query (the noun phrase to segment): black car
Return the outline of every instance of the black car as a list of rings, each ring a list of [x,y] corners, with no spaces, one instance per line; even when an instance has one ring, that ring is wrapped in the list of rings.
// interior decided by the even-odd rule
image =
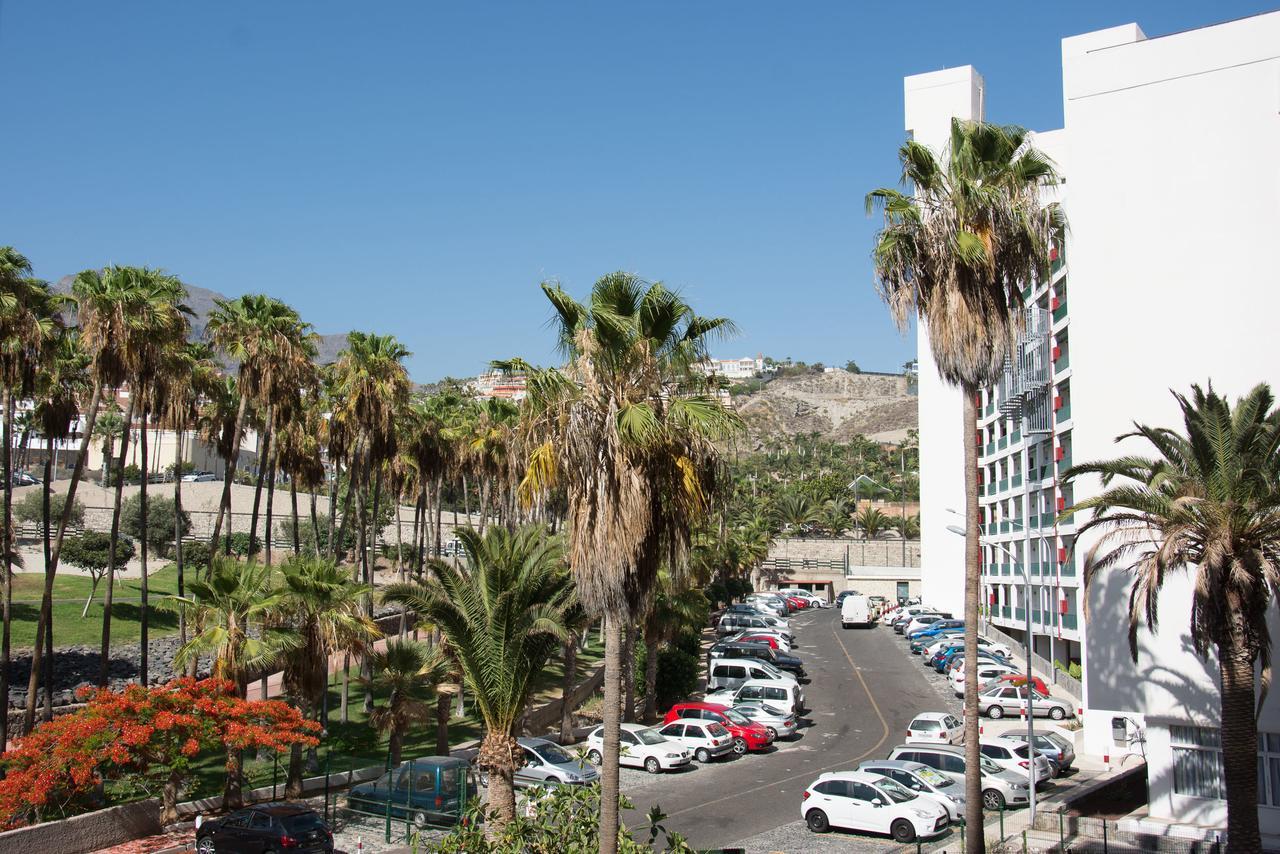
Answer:
[[[773,648],[764,643],[729,641],[715,643],[708,651],[708,661],[715,658],[755,658],[767,661],[779,668],[790,672],[799,677],[805,677],[805,672],[800,658]]]
[[[280,852],[315,854],[331,854],[334,850],[333,835],[320,815],[308,807],[298,804],[278,802],[258,805],[233,812],[224,817],[204,820],[196,834],[196,849],[199,854],[276,854]]]

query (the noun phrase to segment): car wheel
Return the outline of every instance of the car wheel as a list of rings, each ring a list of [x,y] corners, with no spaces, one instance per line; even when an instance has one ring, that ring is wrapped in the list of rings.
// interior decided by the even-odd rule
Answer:
[[[733,747],[733,752],[737,755],[743,755],[747,753],[749,749],[748,745],[744,738],[734,738]]]
[[[778,736],[777,730],[773,727],[765,727],[768,733],[772,739],[777,740]]]
[[[594,765],[600,765],[602,762],[602,756],[600,752],[594,749],[588,751],[586,757],[589,762]]]
[[[197,842],[196,850],[201,854],[215,854],[216,849],[214,841],[211,836],[205,836]]]
[[[659,761],[654,757],[648,757],[644,763],[644,767],[647,772],[652,774],[656,774],[660,772],[661,768]]]
[[[992,719],[999,719],[1003,717],[1004,711],[1000,705],[996,704],[989,707],[986,714]]]
[[[916,835],[914,827],[909,820],[899,819],[893,822],[890,829],[892,837],[899,843],[908,843],[914,840]]]
[[[699,763],[705,763],[710,762],[711,756],[708,750],[704,748],[698,748],[694,756]]]
[[[1050,708],[1049,717],[1054,720],[1062,720],[1065,716],[1065,711],[1060,707],[1055,706]]]
[[[1001,811],[1005,809],[1006,801],[1002,793],[993,789],[988,789],[983,791],[982,796],[983,804],[986,809],[994,811]]]
[[[415,827],[419,829],[425,828],[427,825],[427,816],[425,812],[421,811],[415,811],[412,816],[412,821]]]
[[[805,817],[806,823],[810,831],[817,833],[825,833],[831,828],[826,814],[820,809],[815,809],[808,812]]]

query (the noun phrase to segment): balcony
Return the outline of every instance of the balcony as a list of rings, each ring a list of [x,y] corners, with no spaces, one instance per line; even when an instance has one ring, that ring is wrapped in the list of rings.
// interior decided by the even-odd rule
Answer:
[[[1009,619],[1011,615],[1009,606],[1004,606],[998,609],[999,614],[1002,618]]]
[[[993,521],[986,526],[987,533],[993,535],[998,533],[998,527],[997,523]]]
[[[1068,402],[1059,408],[1056,414],[1056,422],[1059,424],[1063,423],[1071,419],[1071,407]]]
[[[1009,481],[1007,478],[999,481],[998,492],[1002,492],[1006,491],[1009,487]]]
[[[1018,607],[1014,609],[1014,618],[1021,621],[1026,619],[1026,609],[1023,607]]]
[[[1008,445],[1008,436],[1001,436],[998,441],[997,446],[999,450],[1004,450]]]
[[[1067,317],[1068,311],[1067,302],[1064,296],[1059,302],[1058,306],[1052,311],[1052,314],[1054,323],[1060,322]]]
[[[1010,531],[1011,527],[1010,522],[1006,521],[1001,521],[999,529],[1001,533],[1006,533]]]
[[[995,441],[987,443],[985,447],[984,454],[991,457],[995,452],[996,448]]]
[[[1072,613],[1069,613],[1061,615],[1061,627],[1066,630],[1070,630],[1074,631],[1078,629],[1078,619],[1076,614]]]
[[[1021,434],[1019,429],[1015,429],[1011,434],[1010,438],[1012,443],[1018,443],[1021,439]]]
[[[1002,575],[1007,576],[1013,574],[1012,564],[1006,562],[1001,564]]]
[[[1054,362],[1054,369],[1060,372],[1065,370],[1070,367],[1069,352],[1063,351],[1060,355]]]

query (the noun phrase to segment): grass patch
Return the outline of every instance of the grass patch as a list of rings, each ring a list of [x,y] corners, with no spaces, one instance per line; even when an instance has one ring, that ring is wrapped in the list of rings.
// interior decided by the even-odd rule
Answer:
[[[87,576],[59,573],[55,578],[53,612],[54,642],[56,646],[97,645],[101,643],[103,611],[102,598],[105,592],[105,581],[101,583],[86,616],[80,616],[93,585]],[[18,573],[13,576],[13,604],[11,614],[11,642],[16,649],[30,649],[34,644],[44,577],[38,573]],[[113,644],[137,643],[140,638],[141,579],[135,578],[117,578],[113,595],[112,636]],[[177,573],[175,565],[169,564],[149,574],[149,630],[152,637],[177,633],[178,615],[154,607],[163,597],[177,593]]]

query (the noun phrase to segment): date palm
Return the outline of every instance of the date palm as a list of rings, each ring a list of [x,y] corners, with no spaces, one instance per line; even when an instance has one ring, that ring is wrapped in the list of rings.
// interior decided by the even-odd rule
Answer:
[[[587,303],[579,303],[558,286],[545,282],[542,289],[554,308],[553,323],[568,363],[562,371],[529,371],[526,429],[532,449],[521,488],[526,503],[556,487],[563,487],[567,498],[568,554],[580,600],[590,613],[604,616],[606,623],[601,831],[601,852],[616,853],[618,826],[618,742],[621,719],[622,633],[640,618],[643,604],[662,564],[684,568],[691,526],[704,514],[714,491],[717,458],[713,438],[727,436],[739,422],[735,415],[700,390],[689,367],[704,358],[710,337],[733,330],[728,319],[699,317],[683,299],[659,283],[651,284],[621,271],[598,279]]]
[[[833,498],[824,503],[820,515],[820,523],[824,530],[832,537],[839,538],[853,525],[853,506],[847,499]]]
[[[865,507],[857,515],[856,520],[857,526],[861,529],[864,539],[872,540],[878,538],[892,526],[891,519],[878,509],[873,507]]]
[[[806,528],[818,521],[820,514],[819,508],[815,507],[812,500],[806,495],[796,492],[786,492],[779,496],[772,506],[773,515],[779,524],[789,529],[794,534],[803,533]]]
[[[394,766],[400,763],[405,732],[414,724],[430,719],[438,686],[449,680],[452,664],[438,648],[414,641],[391,639],[384,649],[371,652],[368,659],[373,676],[367,679],[370,688],[377,693],[387,693],[386,705],[376,707],[369,720],[376,731],[388,734],[389,763]]]
[[[1140,627],[1155,631],[1161,619],[1186,619],[1182,614],[1161,613],[1158,599],[1166,581],[1174,574],[1191,574],[1190,636],[1196,653],[1208,663],[1216,661],[1220,676],[1221,740],[1228,813],[1228,847],[1232,852],[1261,852],[1258,818],[1256,690],[1261,685],[1257,708],[1260,712],[1271,678],[1269,616],[1280,594],[1280,414],[1269,386],[1258,385],[1233,406],[1210,387],[1193,386],[1189,397],[1175,393],[1183,417],[1183,430],[1135,424],[1135,430],[1116,439],[1142,438],[1156,450],[1152,457],[1131,455],[1073,466],[1064,476],[1069,481],[1091,474],[1101,478],[1102,492],[1071,507],[1062,516],[1091,512],[1077,536],[1099,535],[1085,558],[1086,580],[1115,569],[1134,577],[1129,599],[1129,647],[1136,663]]]
[[[535,525],[511,531],[492,525],[483,537],[470,527],[456,531],[468,558],[460,568],[434,558],[429,565],[437,584],[394,584],[385,589],[384,600],[407,606],[441,631],[487,728],[476,763],[490,775],[491,832],[498,833],[515,815],[513,778],[521,752],[514,734],[534,686],[534,679],[560,644],[570,636],[565,614],[573,603],[573,584],[565,567],[563,546]]]
[[[941,379],[962,389],[963,417],[960,433],[964,454],[966,525],[965,568],[966,763],[973,768],[979,765],[976,656],[981,574],[978,524],[976,422],[978,389],[996,382],[1016,339],[1024,289],[1047,275],[1051,239],[1064,226],[1059,207],[1043,203],[1043,191],[1059,182],[1054,165],[1036,149],[1023,128],[954,119],[947,149],[942,155],[911,139],[899,148],[903,184],[912,188],[910,193],[891,188],[879,188],[866,195],[867,213],[879,208],[885,220],[872,251],[878,290],[898,326],[905,331],[918,317]],[[970,827],[982,826],[980,779],[972,774],[966,784],[966,820]],[[966,836],[966,851],[984,851],[983,835],[975,832]]]

